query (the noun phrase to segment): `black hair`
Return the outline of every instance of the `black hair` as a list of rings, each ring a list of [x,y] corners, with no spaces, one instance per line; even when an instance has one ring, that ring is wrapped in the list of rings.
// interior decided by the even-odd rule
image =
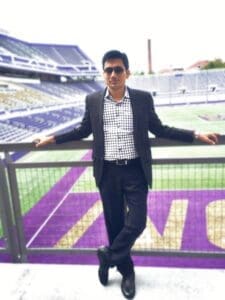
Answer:
[[[120,59],[122,60],[124,65],[127,71],[129,68],[129,63],[128,58],[126,54],[121,52],[117,50],[111,50],[107,52],[106,52],[103,57],[102,60],[102,66],[104,70],[104,68],[105,62],[111,59]]]

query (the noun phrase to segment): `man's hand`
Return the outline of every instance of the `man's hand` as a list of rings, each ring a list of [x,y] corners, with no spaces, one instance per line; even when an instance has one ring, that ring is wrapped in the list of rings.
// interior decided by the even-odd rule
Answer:
[[[46,137],[42,137],[38,138],[33,141],[35,144],[35,145],[37,148],[40,147],[44,146],[48,144],[52,144],[56,142],[55,141],[54,136],[50,136]]]
[[[218,138],[219,134],[215,133],[201,134],[203,133],[195,133],[195,137],[196,139],[201,141],[207,144],[214,145],[218,143]]]

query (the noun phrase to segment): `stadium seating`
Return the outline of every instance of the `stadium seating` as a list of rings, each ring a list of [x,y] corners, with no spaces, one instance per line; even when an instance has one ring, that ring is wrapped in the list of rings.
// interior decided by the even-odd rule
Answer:
[[[145,76],[131,76],[128,82],[131,87],[137,87],[148,91],[152,93],[155,99],[155,104],[160,106],[161,105],[174,105],[192,103],[206,103],[220,101],[225,101],[225,73],[224,69],[220,69],[216,70],[207,70],[197,71],[192,73],[188,72],[177,73],[163,74],[157,74]]]
[[[135,85],[141,86],[145,89],[152,91],[157,91],[158,95],[174,93],[179,92],[181,87],[186,87],[186,91],[194,93],[195,92],[204,91],[208,91],[208,86],[213,84],[217,86],[221,90],[225,90],[225,72],[222,68],[222,70],[204,70],[196,72],[190,73],[186,72],[180,73],[174,73],[163,75],[155,74],[157,75],[141,76],[133,76],[130,80],[130,84]]]
[[[37,44],[23,41],[5,34],[0,34],[0,76],[4,76],[4,81],[0,83],[0,142],[17,142],[27,140],[37,133],[49,133],[63,131],[79,124],[84,111],[84,101],[86,94],[96,91],[104,87],[103,81],[95,80],[99,73],[95,65],[83,51],[76,45]],[[189,72],[178,72],[163,74],[156,74],[145,76],[131,76],[128,81],[128,86],[146,90],[152,93],[156,106],[173,105],[181,105],[193,103],[207,103],[221,101],[225,101],[225,73],[224,69]]]
[[[82,75],[88,74],[92,76],[100,75],[96,67],[89,57],[76,45],[63,45],[45,44],[29,43],[10,36],[4,34],[0,34],[0,65],[9,66],[13,65],[23,67],[30,70],[42,70],[46,72],[50,72],[49,71],[64,75],[66,74],[75,75]]]

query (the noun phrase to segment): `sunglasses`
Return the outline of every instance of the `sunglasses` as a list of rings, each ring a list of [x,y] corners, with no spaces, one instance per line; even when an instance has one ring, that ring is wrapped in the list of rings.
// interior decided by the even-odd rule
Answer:
[[[124,68],[120,67],[121,66],[117,66],[115,67],[108,67],[104,69],[104,73],[105,73],[109,74],[107,75],[112,74],[113,70],[116,74],[120,74],[124,72]]]

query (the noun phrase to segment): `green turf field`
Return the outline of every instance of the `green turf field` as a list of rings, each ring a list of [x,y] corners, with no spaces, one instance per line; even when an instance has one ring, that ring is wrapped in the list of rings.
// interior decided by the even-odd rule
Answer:
[[[157,107],[156,110],[162,121],[166,124],[182,128],[197,130],[201,132],[216,132],[221,134],[225,134],[225,103],[221,102],[216,104],[186,105],[170,107]]]
[[[67,173],[70,168],[54,168],[44,168],[22,169],[17,169],[18,186],[20,194],[21,204],[21,209],[23,213],[25,213],[55,184],[61,177]],[[77,150],[79,151],[66,151],[36,152],[31,152],[22,158],[21,157],[20,162],[40,162],[71,161],[80,160],[86,151]]]

